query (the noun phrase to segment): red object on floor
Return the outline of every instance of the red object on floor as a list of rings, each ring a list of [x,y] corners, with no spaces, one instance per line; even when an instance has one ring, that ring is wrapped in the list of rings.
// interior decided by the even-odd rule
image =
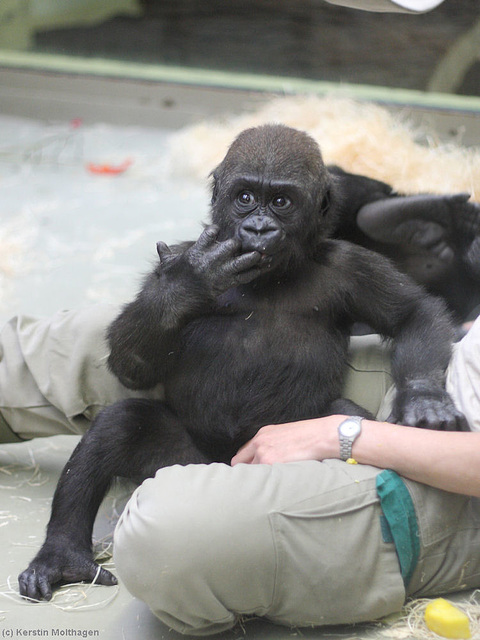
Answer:
[[[116,165],[108,163],[103,164],[89,163],[86,166],[88,171],[93,174],[106,175],[115,175],[120,174],[124,172],[130,167],[133,162],[133,159],[126,159],[123,163]]]

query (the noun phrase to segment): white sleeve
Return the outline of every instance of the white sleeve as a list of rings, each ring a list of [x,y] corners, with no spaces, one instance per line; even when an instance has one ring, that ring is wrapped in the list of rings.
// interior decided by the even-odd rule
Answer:
[[[421,13],[429,11],[435,8],[441,4],[444,0],[326,0],[331,4],[340,5],[346,7],[368,11],[379,12],[416,13]]]
[[[472,431],[480,431],[480,318],[477,318],[472,327],[461,341],[454,344],[452,357],[447,370],[446,388],[452,397],[456,405],[465,415]]]

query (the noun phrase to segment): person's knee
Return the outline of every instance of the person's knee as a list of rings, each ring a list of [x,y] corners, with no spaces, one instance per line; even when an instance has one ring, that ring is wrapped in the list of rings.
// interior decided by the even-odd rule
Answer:
[[[163,562],[170,567],[169,571],[179,575],[200,568],[202,564],[209,564],[210,555],[217,557],[222,553],[228,553],[233,540],[227,529],[235,529],[234,521],[239,508],[220,494],[224,492],[218,482],[207,491],[202,485],[201,476],[196,472],[206,469],[205,465],[192,465],[192,468],[177,466],[170,467],[160,470],[154,478],[146,480],[132,496],[121,517],[116,530],[116,553],[123,556],[123,549],[127,555],[138,554],[137,563],[150,566],[148,555],[152,553],[157,566]]]
[[[154,479],[146,481],[135,493],[127,505],[117,526],[115,537],[115,561],[119,576],[131,593],[147,603],[157,617],[177,631],[193,634],[203,634],[221,631],[234,625],[239,614],[255,612],[260,616],[269,606],[274,583],[269,587],[267,579],[260,595],[249,589],[249,579],[261,561],[260,554],[268,562],[257,533],[253,534],[247,511],[232,500],[217,474],[222,475],[221,465],[196,465],[197,468],[172,467],[159,471]]]
[[[170,627],[181,633],[194,633],[201,625],[199,620],[196,624],[189,613],[188,592],[188,583],[193,579],[198,583],[204,580],[196,562],[200,557],[197,540],[192,548],[192,526],[195,527],[189,504],[169,499],[169,487],[159,481],[157,476],[155,483],[160,490],[156,505],[152,500],[148,480],[135,492],[126,507],[118,523],[115,533],[115,563],[119,576],[131,594],[145,602],[152,610],[154,614]],[[179,605],[183,600],[184,606],[183,613]]]

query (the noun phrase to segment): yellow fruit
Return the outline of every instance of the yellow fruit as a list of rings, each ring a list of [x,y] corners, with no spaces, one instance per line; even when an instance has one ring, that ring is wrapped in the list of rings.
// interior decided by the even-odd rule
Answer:
[[[428,628],[432,631],[446,638],[457,639],[467,639],[471,637],[468,617],[461,611],[446,600],[442,598],[438,598],[429,603],[425,610],[425,621]]]

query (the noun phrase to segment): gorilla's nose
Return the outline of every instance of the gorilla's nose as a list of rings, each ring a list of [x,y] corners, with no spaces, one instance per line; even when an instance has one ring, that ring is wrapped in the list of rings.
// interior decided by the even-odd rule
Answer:
[[[239,236],[242,242],[243,249],[256,250],[266,254],[275,246],[282,237],[282,231],[276,222],[270,218],[262,216],[255,216],[244,220],[241,225],[239,231]]]

